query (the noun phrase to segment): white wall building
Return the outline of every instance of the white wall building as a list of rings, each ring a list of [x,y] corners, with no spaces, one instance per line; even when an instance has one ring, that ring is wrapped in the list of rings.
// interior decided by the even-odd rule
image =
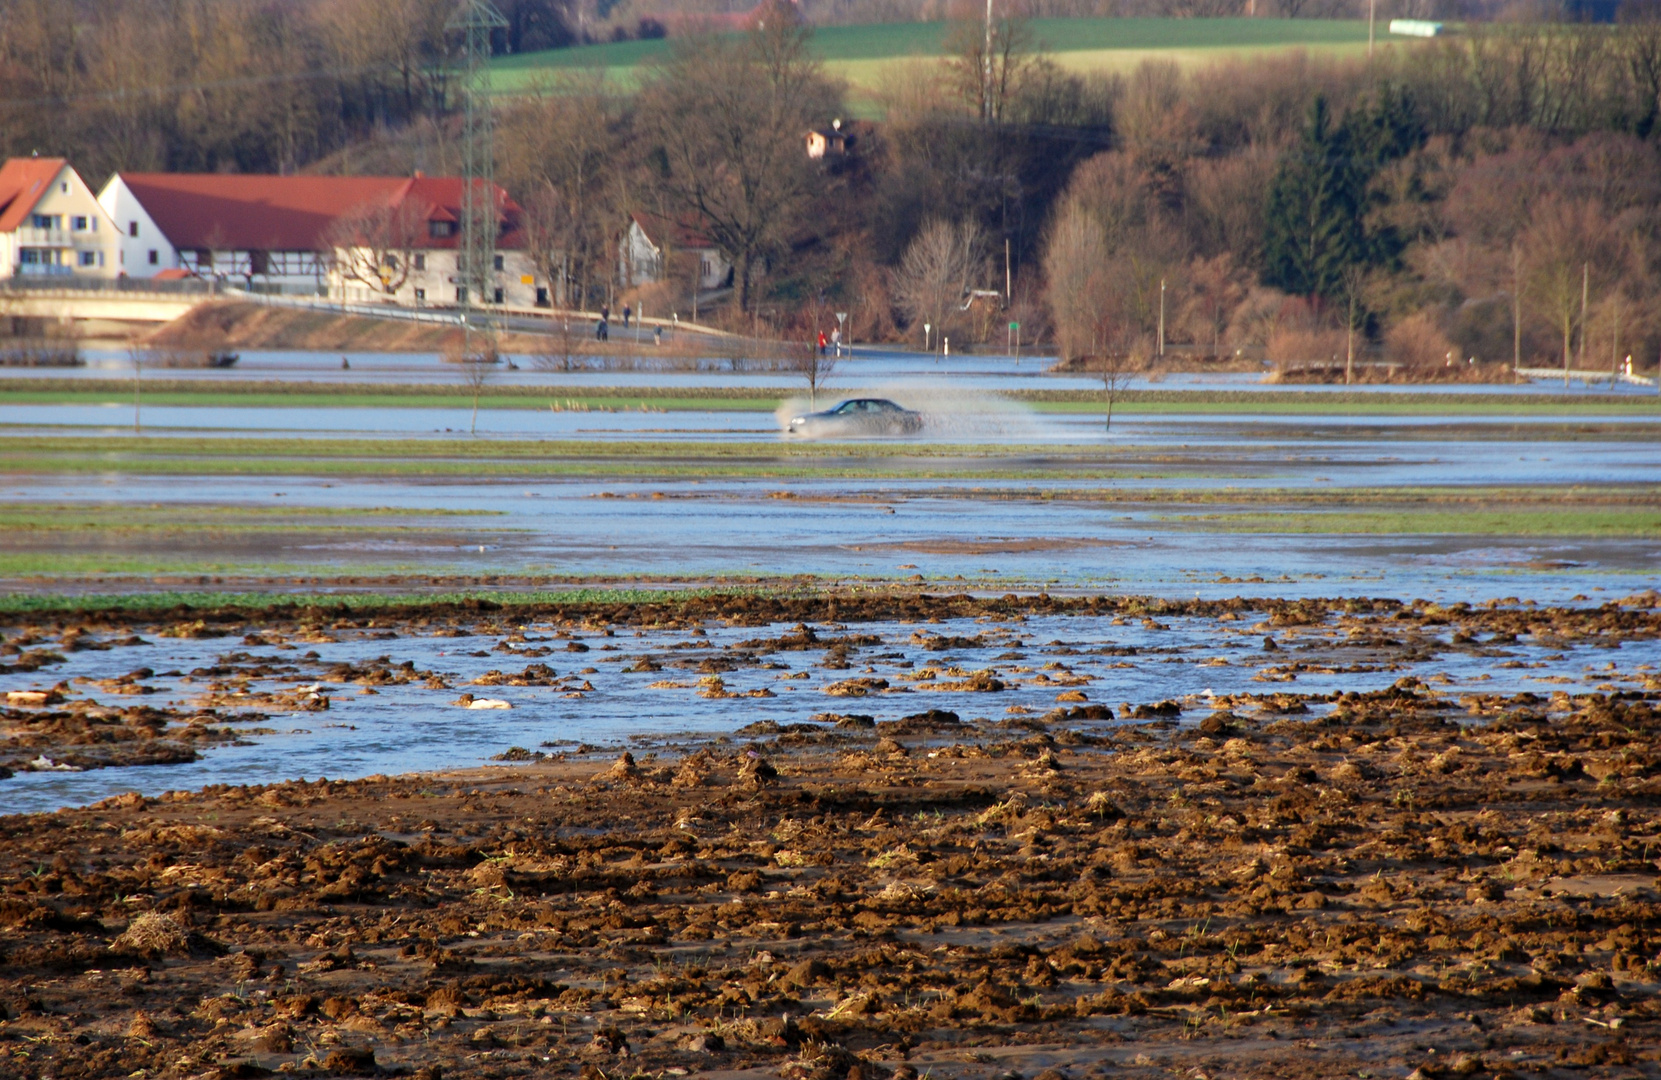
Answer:
[[[25,277],[112,278],[119,272],[116,229],[89,187],[63,158],[12,158],[0,167],[0,275]]]
[[[634,213],[619,246],[619,282],[626,288],[658,282],[665,279],[671,271],[670,262],[681,258],[697,260],[698,290],[707,291],[732,285],[733,267],[713,242],[691,227],[654,214]]]

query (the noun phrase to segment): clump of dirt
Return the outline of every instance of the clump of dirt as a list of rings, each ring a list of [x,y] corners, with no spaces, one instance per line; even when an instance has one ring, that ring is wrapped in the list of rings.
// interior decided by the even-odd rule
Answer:
[[[837,680],[831,696],[919,702],[899,720],[828,711],[803,724],[764,720],[663,757],[645,750],[549,754],[514,748],[490,771],[119,796],[84,809],[0,819],[0,1050],[20,1076],[440,1075],[468,1080],[565,1070],[585,1077],[755,1071],[788,1076],[1379,1076],[1657,1076],[1661,1028],[1661,684],[1589,692],[1447,693],[1429,673],[1380,688],[1300,690],[1297,676],[1320,672],[1324,685],[1440,649],[1501,661],[1494,642],[1632,643],[1658,636],[1655,601],[1564,609],[1384,602],[849,596],[723,598],[558,608],[564,641],[621,626],[800,625],[713,656],[649,659],[698,669],[705,686],[776,651],[854,654],[880,638],[809,627],[841,618],[1020,616],[1038,610],[1153,621],[1184,614],[1251,615],[1281,638],[1260,693],[1008,711],[999,721],[924,706],[918,687],[960,684],[959,707],[1001,702],[1006,679],[1076,693],[1081,676],[1062,663],[970,673],[940,662]],[[300,663],[234,651],[197,670],[201,713],[141,705],[154,672],[60,685],[0,713],[19,756],[197,743],[231,719],[213,708],[325,709],[329,694]],[[348,632],[515,637],[499,606],[480,602],[390,615],[308,608],[262,615],[256,635],[233,609],[19,621],[3,641],[7,656],[111,648],[124,631],[320,642]],[[434,673],[386,657],[326,666],[335,684],[447,686]],[[535,662],[489,673],[479,685],[582,686]],[[991,630],[959,639],[920,630],[912,646],[927,655],[1005,640]],[[1349,643],[1305,647],[1296,635],[1323,626]],[[554,648],[519,634],[514,648]]]
[[[811,727],[844,741],[824,744],[780,730],[744,749],[716,739],[675,761],[552,757],[471,774],[285,784],[109,800],[90,808],[0,821],[0,1040],[18,1075],[103,1076],[399,1073],[481,1079],[564,1067],[592,1076],[757,1070],[783,1076],[1222,1075],[1251,1077],[1656,1075],[1661,1028],[1661,814],[1661,692],[1446,696],[1407,678],[1384,691],[1237,695],[1199,725],[1165,715],[1086,734],[1017,715],[1027,729],[926,711],[874,730],[829,713]],[[1586,630],[1562,617],[1552,632]]]

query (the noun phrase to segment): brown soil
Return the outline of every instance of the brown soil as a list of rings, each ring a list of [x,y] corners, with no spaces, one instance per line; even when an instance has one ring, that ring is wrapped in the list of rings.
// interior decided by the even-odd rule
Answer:
[[[441,352],[462,347],[463,333],[458,328],[387,319],[268,307],[237,301],[205,302],[150,334],[145,342],[157,347],[208,348],[297,349],[352,352]],[[502,335],[501,349],[506,352],[531,353],[547,350],[549,339],[541,335],[509,333]]]
[[[1352,373],[1352,383],[1366,385],[1447,384],[1512,384],[1518,381],[1510,366],[1503,363],[1416,366],[1401,365],[1383,366],[1365,365],[1356,367]],[[1346,383],[1343,364],[1280,364],[1265,380],[1271,383],[1307,385],[1311,384],[1330,385]]]
[[[1443,696],[1410,678],[1382,691],[1328,696],[1271,691],[1226,699],[1197,727],[1170,721],[1171,702],[1126,708],[1149,722],[1107,729],[1101,704],[970,725],[939,709],[885,724],[841,715],[687,747],[673,757],[549,758],[476,773],[274,785],[112,799],[85,810],[0,819],[0,1074],[36,1077],[441,1074],[448,1077],[733,1075],[806,1077],[1021,1076],[1661,1076],[1661,901],[1654,890],[1661,839],[1661,693]],[[1655,636],[1655,612],[1395,607],[1374,612],[1405,637],[1421,626],[1613,639]],[[781,609],[902,608],[939,614],[1063,601],[889,598],[702,598],[675,605],[582,608],[583,620],[662,624],[695,612],[762,621]],[[496,617],[465,605],[408,619],[419,632]],[[1277,628],[1324,616],[1321,604],[1261,604]],[[298,613],[261,619],[269,627],[322,625]],[[807,648],[805,630],[769,645]]]
[[[399,320],[271,307],[239,301],[209,301],[145,336],[145,344],[158,348],[209,349],[288,349],[348,352],[459,353],[464,344],[464,333],[458,328]],[[574,318],[570,338],[564,341],[550,320],[548,333],[504,332],[499,337],[500,353],[537,356],[568,352],[577,364],[629,357],[642,350],[659,361],[707,355],[713,345],[706,335],[689,332],[670,334],[662,345],[635,345],[621,338],[606,345],[593,340],[594,323]]]

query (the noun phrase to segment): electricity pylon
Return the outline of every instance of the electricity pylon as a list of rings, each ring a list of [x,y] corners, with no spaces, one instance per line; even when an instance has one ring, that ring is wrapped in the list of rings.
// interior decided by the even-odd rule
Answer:
[[[490,0],[465,0],[445,26],[462,34],[463,137],[461,142],[462,188],[461,222],[457,248],[457,277],[463,288],[461,299],[464,325],[470,340],[474,308],[491,294],[500,213],[495,194],[490,62],[492,32],[509,27],[508,21]]]

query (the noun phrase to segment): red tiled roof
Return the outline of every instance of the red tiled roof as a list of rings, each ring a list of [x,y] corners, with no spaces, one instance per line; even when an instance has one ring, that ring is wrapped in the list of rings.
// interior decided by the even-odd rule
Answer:
[[[298,176],[123,173],[121,178],[173,245],[179,249],[314,251],[326,249],[325,234],[334,221],[348,211],[366,206],[398,205],[411,198],[431,208],[431,216],[442,221],[459,219],[464,184],[460,178]],[[522,243],[517,227],[520,208],[498,187],[495,192],[508,227],[497,247],[514,248]],[[424,240],[425,247],[454,247],[456,237]]]
[[[25,221],[51,183],[68,163],[62,158],[30,158],[10,158],[0,169],[0,232],[12,232]]]

